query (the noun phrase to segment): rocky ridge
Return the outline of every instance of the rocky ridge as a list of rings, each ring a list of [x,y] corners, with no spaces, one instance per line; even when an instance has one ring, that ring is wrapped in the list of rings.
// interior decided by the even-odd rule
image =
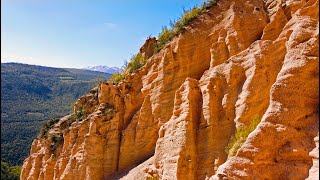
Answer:
[[[96,89],[79,99],[74,108],[74,114],[64,117],[50,129],[46,138],[34,139],[29,157],[24,162],[21,179],[182,179],[313,179],[319,175],[319,102],[318,98],[319,88],[319,0],[256,0],[252,1],[238,0],[220,0],[216,5],[197,18],[159,52],[149,57],[150,48],[140,48],[141,54],[148,54],[148,61],[143,67],[126,77],[124,81],[117,86],[104,82]],[[256,115],[260,118],[257,126],[236,150],[234,145],[228,153],[226,149],[238,129],[248,126]],[[64,137],[58,145],[54,136]],[[232,148],[236,152],[234,156],[230,154]],[[148,49],[148,53],[143,50]]]

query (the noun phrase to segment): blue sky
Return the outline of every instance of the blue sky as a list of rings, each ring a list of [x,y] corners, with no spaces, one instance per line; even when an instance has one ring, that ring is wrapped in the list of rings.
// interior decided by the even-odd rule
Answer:
[[[1,62],[18,62],[56,67],[65,67],[80,68],[95,65],[122,66],[124,62],[137,52],[149,35],[156,36],[160,33],[162,26],[168,25],[170,20],[177,19],[183,13],[183,8],[187,9],[204,2],[206,0],[1,0]]]

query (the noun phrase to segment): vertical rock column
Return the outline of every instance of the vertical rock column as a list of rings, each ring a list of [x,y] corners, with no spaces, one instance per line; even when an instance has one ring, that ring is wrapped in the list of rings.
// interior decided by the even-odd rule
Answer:
[[[190,179],[188,180],[196,179],[197,158],[196,143],[197,125],[200,118],[201,110],[201,93],[196,80],[189,78],[186,80],[176,93],[173,114],[170,120],[162,126],[159,132],[159,138],[157,143],[154,162],[156,169],[163,170],[158,173],[161,179]]]

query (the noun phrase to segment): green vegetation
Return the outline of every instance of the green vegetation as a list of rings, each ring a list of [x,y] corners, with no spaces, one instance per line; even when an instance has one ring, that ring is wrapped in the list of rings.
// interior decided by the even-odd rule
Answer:
[[[69,129],[73,122],[77,121],[81,121],[81,119],[78,119],[77,115],[75,114],[77,113],[72,113],[70,116],[69,114],[69,118],[65,121],[60,124],[60,131],[62,134],[69,131],[71,129]]]
[[[43,124],[41,129],[40,132],[40,137],[45,138],[47,137],[48,131],[52,128],[54,124],[58,122],[59,120],[58,118],[54,118],[52,119],[51,119],[47,121]]]
[[[111,78],[110,79],[110,80],[113,84],[118,85],[121,81],[125,79],[126,73],[125,75],[124,70],[122,73],[118,74],[113,74]]]
[[[168,29],[165,25],[162,29],[162,32],[159,34],[157,43],[156,48],[156,52],[159,52],[164,46],[167,42],[171,41],[176,34],[175,30],[173,29]]]
[[[80,107],[78,111],[76,112],[76,116],[78,120],[83,120],[87,118],[88,114],[87,109],[84,107]]]
[[[259,115],[255,115],[251,120],[250,124],[246,126],[243,126],[237,129],[235,133],[231,138],[229,144],[226,146],[225,151],[228,155],[230,157],[236,155],[236,154],[238,150],[246,140],[248,136],[256,127],[260,122],[261,121],[261,117]]]
[[[163,27],[161,32],[158,36],[157,43],[155,48],[155,52],[159,52],[163,47],[177,35],[182,32],[182,30],[201,14],[205,12],[206,10],[215,5],[217,0],[207,0],[209,1],[203,3],[201,7],[193,7],[192,9],[188,10],[184,10],[183,15],[175,22],[170,22],[170,28],[169,28],[165,26]],[[142,53],[138,53],[131,58],[129,63],[126,66],[125,70],[118,74],[113,74],[113,75],[110,80],[113,84],[118,85],[121,81],[125,79],[125,77],[128,73],[132,73],[143,66],[146,62],[146,59],[140,54]]]
[[[151,177],[149,176],[145,179],[150,180],[158,180],[160,178]]]
[[[125,79],[126,74],[135,72],[136,70],[140,68],[146,63],[146,59],[143,57],[141,53],[139,53],[137,54],[132,56],[129,63],[127,65],[125,69],[121,73],[117,74],[113,74],[110,80],[113,84],[118,85],[121,81]]]
[[[116,112],[115,113],[115,109],[113,105],[109,104],[108,104],[104,107],[102,108],[104,109],[101,109],[103,113],[104,116],[105,114],[105,117],[103,121],[101,122],[105,122],[110,120],[114,117]]]
[[[132,59],[131,57],[129,64],[128,62],[127,68],[129,72],[129,73],[133,73],[136,70],[142,67],[146,62],[146,60],[144,58],[141,54],[142,53],[138,53],[137,55],[132,56]]]
[[[112,107],[108,107],[104,109],[103,113],[105,114],[109,114],[114,115],[115,113],[115,109]]]
[[[21,167],[19,166],[10,166],[6,163],[2,161],[1,162],[1,179],[4,180],[19,180],[20,178]]]
[[[73,112],[69,105],[74,103],[79,97],[89,92],[96,84],[97,80],[100,74],[100,80],[104,80],[109,79],[112,75],[99,72],[76,69],[69,69],[45,67],[14,63],[1,63],[1,160],[11,165],[21,165],[28,154],[33,140],[37,137],[43,123],[49,119],[58,117],[62,117]],[[45,135],[50,126],[42,130],[42,134]]]
[[[66,122],[66,124],[65,128],[61,129],[64,134],[63,130],[64,131],[69,131],[69,128],[73,122],[77,121],[78,119],[77,120],[77,115],[74,113],[73,113]]]
[[[51,136],[51,140],[50,149],[51,154],[54,154],[59,145],[63,144],[64,140],[63,135],[61,134],[54,134]]]
[[[182,30],[201,14],[205,12],[208,9],[216,4],[216,0],[209,0],[206,2],[204,2],[200,8],[198,7],[193,7],[192,9],[188,10],[184,10],[184,12],[182,16],[175,22],[170,22],[170,28],[166,28],[168,27],[164,26],[161,33],[159,34],[157,43],[156,52],[160,51],[165,45],[166,44],[173,39],[173,37],[182,32]]]

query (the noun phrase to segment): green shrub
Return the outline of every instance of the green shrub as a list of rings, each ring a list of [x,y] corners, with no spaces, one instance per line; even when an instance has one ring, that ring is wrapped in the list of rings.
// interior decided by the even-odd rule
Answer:
[[[51,119],[47,121],[43,124],[41,129],[40,130],[40,137],[45,138],[47,137],[48,131],[52,128],[54,124],[56,124],[59,120],[58,118],[54,118],[52,119]]]
[[[176,31],[175,33],[174,29],[168,29],[165,25],[162,29],[162,32],[159,34],[156,47],[156,52],[160,51],[164,46],[167,42],[171,41],[171,39],[176,35]]]
[[[6,163],[2,161],[1,162],[1,179],[8,180],[19,180],[21,170],[21,166],[10,166]]]
[[[145,179],[148,180],[158,180],[160,178],[152,177],[149,176]]]
[[[173,39],[173,37],[180,33],[184,27],[185,27],[190,24],[191,20],[192,21],[208,9],[216,4],[216,0],[209,0],[206,2],[204,2],[200,8],[196,7],[191,8],[193,9],[188,10],[184,10],[183,15],[175,22],[170,22],[170,28],[168,28],[165,26],[163,27],[161,32],[158,36],[158,39],[156,47],[156,52],[159,52],[165,45],[166,44]]]
[[[180,33],[185,26],[189,25],[191,21],[198,17],[201,14],[211,7],[216,4],[216,0],[209,0],[206,2],[204,2],[200,8],[196,7],[191,8],[193,9],[188,10],[184,10],[184,14],[180,17],[178,21],[174,22],[170,22],[170,28],[169,28],[165,26],[163,27],[161,32],[158,36],[157,43],[155,48],[155,52],[159,52],[167,43],[173,39],[173,37]],[[125,63],[126,68],[125,69],[122,73],[118,74],[113,74],[110,80],[113,84],[117,85],[123,80],[124,80],[127,73],[132,73],[143,66],[146,62],[144,58],[141,53],[139,53],[131,57],[129,64]]]
[[[255,115],[252,119],[249,125],[238,128],[235,133],[230,139],[230,140],[229,144],[225,147],[225,151],[228,155],[229,157],[234,156],[237,152],[238,150],[246,140],[248,136],[256,127],[260,122],[261,121],[261,117],[259,115]]]
[[[74,112],[73,114],[71,114],[67,120],[61,123],[60,130],[61,133],[63,134],[67,132],[69,132],[70,128],[70,127],[72,124],[74,122],[78,120],[77,116]]]
[[[128,69],[129,73],[132,73],[136,70],[140,68],[144,65],[146,61],[142,55],[143,54],[139,53],[131,57],[130,62],[129,61],[127,68],[125,69]]]
[[[210,8],[216,4],[217,2],[217,0],[209,0],[206,2],[204,2],[201,8],[204,12],[205,10]]]
[[[109,114],[114,115],[115,111],[116,110],[112,107],[108,107],[104,109],[103,114]]]
[[[76,116],[77,120],[81,121],[82,120],[86,118],[87,118],[88,114],[87,109],[83,107],[80,107],[78,111],[76,112]]]
[[[146,59],[143,57],[141,53],[139,53],[137,54],[132,56],[129,63],[126,66],[125,70],[123,71],[119,74],[113,74],[110,80],[113,84],[117,85],[123,80],[124,80],[127,73],[132,73],[136,71],[136,70],[140,68],[146,63]]]
[[[50,152],[52,154],[54,154],[59,145],[63,144],[64,140],[63,135],[61,134],[53,134],[51,137]]]
[[[102,121],[102,123],[109,121],[114,118],[115,114],[115,110],[113,109],[105,109],[103,113],[104,117]]]
[[[111,78],[110,79],[110,80],[113,84],[118,85],[121,81],[125,79],[125,73],[123,72],[119,74],[113,74]]]
[[[197,17],[203,12],[204,12],[205,9],[201,9],[197,7],[193,7],[192,9],[188,10],[184,10],[184,12],[182,16],[179,21],[178,21],[174,24],[174,28],[176,32],[180,32],[185,26],[189,25],[191,21]]]

